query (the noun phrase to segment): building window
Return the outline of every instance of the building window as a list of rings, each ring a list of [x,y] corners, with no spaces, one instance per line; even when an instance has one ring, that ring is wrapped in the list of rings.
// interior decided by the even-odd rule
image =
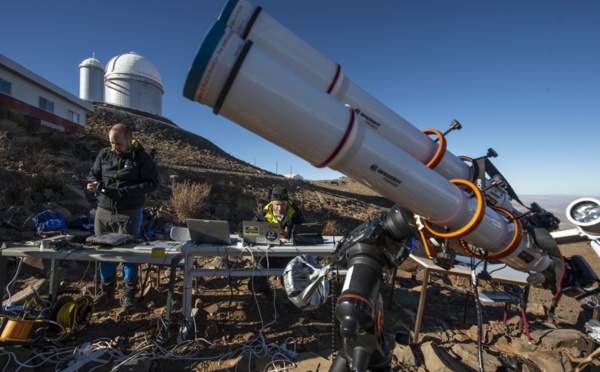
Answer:
[[[12,84],[6,80],[0,79],[0,92],[5,94],[7,95],[11,95],[11,92]]]
[[[39,97],[39,108],[40,108],[49,112],[53,113],[54,111],[54,103],[42,97]]]
[[[73,122],[78,123],[79,123],[79,118],[80,118],[79,114],[69,110],[68,113],[68,119]]]

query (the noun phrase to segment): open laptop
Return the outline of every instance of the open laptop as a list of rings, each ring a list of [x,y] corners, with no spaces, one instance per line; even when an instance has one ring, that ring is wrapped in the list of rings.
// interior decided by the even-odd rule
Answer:
[[[292,229],[292,240],[295,245],[304,245],[319,244],[323,244],[324,240],[322,234],[323,229],[325,225],[318,223],[305,223],[303,224],[295,224]]]
[[[226,221],[194,219],[187,219],[187,223],[190,239],[190,240],[196,244],[207,244],[230,245],[231,243],[229,228],[229,223]]]
[[[250,244],[262,244],[279,245],[281,238],[281,227],[276,223],[253,221],[243,221],[242,228],[242,236],[245,243]]]

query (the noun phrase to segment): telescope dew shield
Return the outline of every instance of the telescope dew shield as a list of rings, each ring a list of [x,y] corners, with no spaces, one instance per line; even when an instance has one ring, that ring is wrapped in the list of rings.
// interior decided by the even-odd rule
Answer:
[[[343,72],[339,64],[333,62],[274,19],[259,7],[256,7],[246,0],[229,0],[223,9],[218,20],[226,24],[243,38],[251,41],[265,51],[281,61],[313,84],[342,102],[349,105],[367,126],[392,142],[423,164],[427,164],[435,155],[438,145],[425,134],[352,82]],[[470,168],[448,150],[434,170],[448,179],[471,179]]]
[[[216,22],[207,34],[190,69],[184,88],[184,96],[213,108],[215,112],[316,165],[322,164],[328,160],[331,165],[347,153],[354,138],[358,135],[359,129],[354,123],[351,110],[341,105],[334,99],[325,95],[325,100],[313,94],[316,89],[309,83],[280,62],[258,48],[250,42],[246,42],[220,22]],[[333,158],[330,157],[344,137],[346,139]]]

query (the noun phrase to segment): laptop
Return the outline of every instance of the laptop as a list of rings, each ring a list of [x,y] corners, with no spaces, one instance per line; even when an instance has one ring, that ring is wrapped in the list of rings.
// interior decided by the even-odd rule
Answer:
[[[281,227],[276,223],[253,221],[243,221],[242,228],[242,236],[245,243],[250,244],[260,244],[279,245],[281,238]]]
[[[226,221],[194,219],[187,219],[187,223],[190,239],[193,242],[198,245],[203,244],[230,245],[231,243],[229,228],[229,223]]]
[[[319,223],[305,223],[303,224],[295,224],[292,229],[292,240],[295,245],[302,245],[321,244],[325,243],[322,234],[324,225]]]

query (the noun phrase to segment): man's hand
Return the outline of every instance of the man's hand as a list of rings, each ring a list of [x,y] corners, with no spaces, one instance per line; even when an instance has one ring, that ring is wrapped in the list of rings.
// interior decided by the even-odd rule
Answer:
[[[96,192],[97,190],[98,185],[98,181],[93,181],[95,182],[88,183],[87,186],[87,190],[91,192]]]

